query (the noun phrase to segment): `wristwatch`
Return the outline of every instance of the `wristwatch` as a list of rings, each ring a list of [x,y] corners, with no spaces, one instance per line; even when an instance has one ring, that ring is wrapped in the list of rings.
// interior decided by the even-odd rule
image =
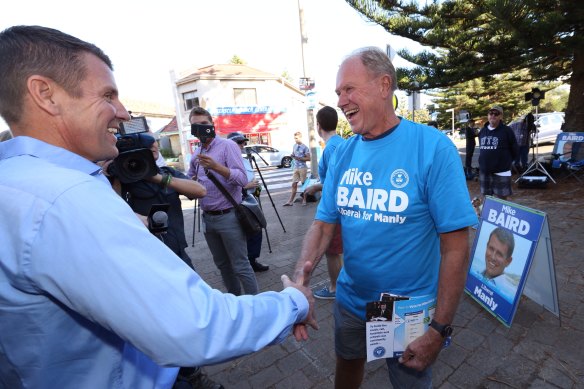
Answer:
[[[444,325],[439,323],[432,319],[429,325],[429,326],[433,328],[444,338],[451,336],[453,329],[451,325],[449,324]]]

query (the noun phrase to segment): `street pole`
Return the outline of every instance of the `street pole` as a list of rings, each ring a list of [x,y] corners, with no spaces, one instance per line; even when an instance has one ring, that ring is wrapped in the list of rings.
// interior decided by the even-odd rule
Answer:
[[[307,122],[309,141],[310,154],[311,158],[310,164],[311,170],[311,178],[316,178],[318,173],[317,148],[318,142],[317,142],[314,118],[314,110],[310,103],[307,110]],[[303,70],[303,77],[307,79],[306,63],[305,58],[307,54],[308,43],[308,39],[305,27],[304,18],[304,9],[302,5],[302,0],[298,0],[299,18],[300,25],[301,45],[302,66]]]
[[[450,108],[452,109],[448,109],[444,112],[452,112],[452,131],[451,136],[454,136],[454,125],[455,121],[454,114],[454,108]]]

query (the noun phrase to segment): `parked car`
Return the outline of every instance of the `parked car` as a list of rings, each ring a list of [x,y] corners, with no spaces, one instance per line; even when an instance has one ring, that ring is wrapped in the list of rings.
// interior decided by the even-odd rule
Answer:
[[[291,151],[282,151],[270,146],[257,144],[255,145],[245,145],[243,157],[247,157],[248,150],[255,159],[258,167],[275,166],[279,168],[283,167],[287,168],[291,167],[292,160]]]
[[[544,113],[538,114],[535,123],[538,131],[534,136],[534,144],[554,143],[556,139],[558,134],[562,132],[561,128],[564,122],[564,116],[565,116],[563,112],[554,112],[550,113]]]

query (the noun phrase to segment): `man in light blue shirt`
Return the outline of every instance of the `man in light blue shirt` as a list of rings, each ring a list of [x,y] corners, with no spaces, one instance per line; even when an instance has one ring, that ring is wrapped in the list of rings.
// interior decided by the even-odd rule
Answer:
[[[109,58],[98,47],[56,30],[35,26],[16,26],[0,32],[0,114],[9,125],[15,138],[0,144],[0,345],[0,388],[171,388],[179,366],[207,365],[235,358],[283,340],[293,325],[304,321],[314,305],[310,290],[294,283],[282,275],[285,290],[238,297],[212,289],[162,242],[152,235],[124,201],[113,190],[95,162],[114,158],[117,154],[115,132],[130,116],[120,101]]]

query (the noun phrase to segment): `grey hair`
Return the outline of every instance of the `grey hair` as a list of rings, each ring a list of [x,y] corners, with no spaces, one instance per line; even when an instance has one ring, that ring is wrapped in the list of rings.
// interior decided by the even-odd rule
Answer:
[[[371,46],[363,47],[355,50],[346,58],[358,57],[366,68],[368,69],[369,73],[376,77],[386,75],[390,76],[391,84],[391,89],[394,93],[397,89],[397,78],[395,68],[387,54],[377,47]]]

